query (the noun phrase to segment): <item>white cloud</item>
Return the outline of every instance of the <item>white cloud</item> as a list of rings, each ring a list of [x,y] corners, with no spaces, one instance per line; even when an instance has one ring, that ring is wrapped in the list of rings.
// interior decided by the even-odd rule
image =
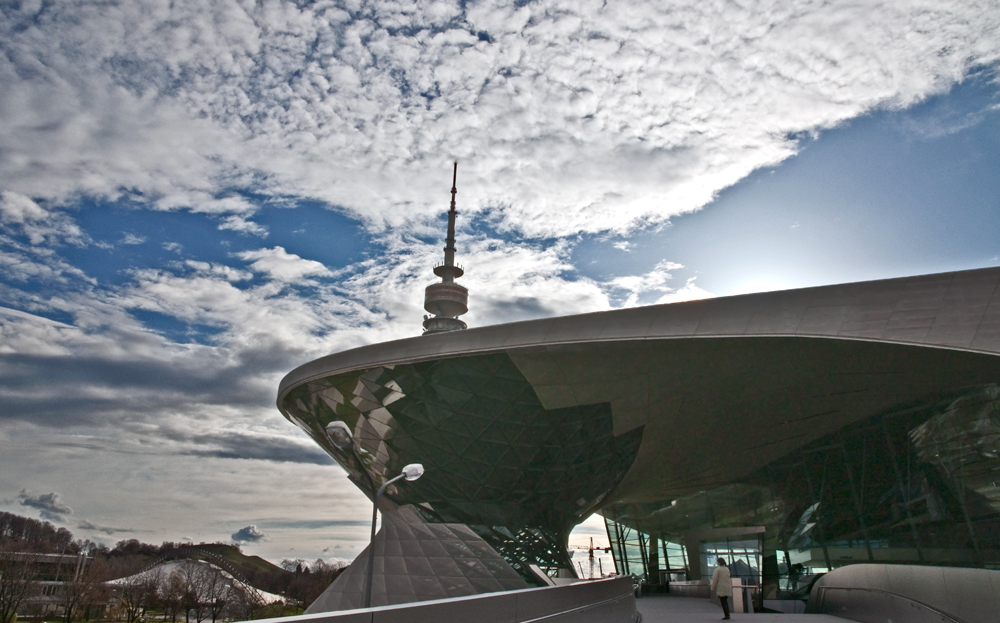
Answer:
[[[691,277],[686,281],[685,285],[680,288],[668,292],[661,297],[655,302],[659,304],[676,303],[685,301],[706,299],[709,298],[714,298],[715,295],[702,289],[695,284],[696,277]]]
[[[222,264],[215,264],[208,262],[192,260],[185,260],[184,265],[193,270],[196,274],[200,274],[221,277],[227,281],[234,282],[249,280],[253,277],[253,273],[249,271],[239,269]]]
[[[265,274],[270,279],[277,281],[293,283],[302,281],[309,277],[331,276],[332,274],[322,263],[312,260],[304,259],[297,255],[288,253],[281,246],[270,249],[263,249],[239,253],[240,258],[252,262],[250,268],[256,272]]]
[[[70,216],[61,211],[51,211],[44,208],[27,196],[11,191],[1,191],[0,196],[0,229],[9,236],[24,236],[30,244],[36,246],[46,244],[54,245],[63,244],[83,245],[87,239]]]
[[[126,233],[119,242],[125,245],[138,245],[142,244],[146,242],[146,237],[137,235],[132,233]]]
[[[0,219],[7,223],[13,223],[22,224],[33,221],[43,221],[50,215],[28,197],[13,192],[5,191],[0,196]]]
[[[227,215],[221,226],[260,235],[265,232],[247,218],[253,203],[230,194],[235,187],[274,197],[309,196],[340,206],[377,227],[404,225],[438,211],[447,185],[446,158],[460,158],[464,208],[471,212],[489,207],[500,225],[537,236],[624,229],[694,210],[757,167],[777,163],[797,150],[790,135],[830,127],[876,106],[905,106],[959,82],[970,67],[998,60],[1000,17],[989,1],[834,3],[764,1],[730,5],[722,12],[694,0],[671,2],[489,2],[362,3],[349,12],[342,2],[300,6],[277,1],[258,4],[179,2],[167,6],[151,0],[95,9],[84,3],[48,4],[37,16],[9,11],[0,20],[7,53],[0,61],[0,105],[5,121],[0,138],[0,183],[24,196],[67,199],[80,193],[108,197],[130,196],[166,209],[181,207]]]
[[[246,220],[243,216],[237,215],[233,215],[225,218],[219,226],[220,230],[231,230],[246,234],[262,237],[266,237],[268,233],[267,228],[251,221]]]
[[[461,259],[471,268],[461,282],[470,289],[470,312],[466,318],[471,326],[476,326],[607,309],[609,305],[608,297],[601,287],[590,280],[573,276],[575,270],[568,260],[570,245],[566,243],[539,245],[525,243],[513,244],[494,239],[474,241]],[[430,283],[421,275],[424,287]],[[423,298],[419,295],[416,301],[421,302]]]
[[[652,270],[642,275],[621,276],[612,279],[604,285],[612,293],[624,293],[626,297],[621,306],[630,307],[637,305],[641,296],[647,293],[675,293],[668,283],[673,277],[669,271],[685,268],[680,264],[664,260],[656,265]]]

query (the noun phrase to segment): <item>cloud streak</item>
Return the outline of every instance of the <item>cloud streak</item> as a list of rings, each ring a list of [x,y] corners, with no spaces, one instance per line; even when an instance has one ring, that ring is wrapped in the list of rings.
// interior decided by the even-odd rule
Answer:
[[[116,533],[130,533],[136,531],[132,529],[115,527],[104,525],[94,523],[88,520],[80,521],[80,523],[76,528],[83,530],[102,532],[107,535],[112,535]]]

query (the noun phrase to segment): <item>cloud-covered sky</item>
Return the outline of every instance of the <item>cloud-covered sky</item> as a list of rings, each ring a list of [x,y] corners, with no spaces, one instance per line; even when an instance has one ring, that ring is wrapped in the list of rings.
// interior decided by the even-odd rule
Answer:
[[[273,404],[279,378],[306,360],[362,344],[419,334],[423,290],[441,253],[452,161],[459,160],[459,257],[471,295],[470,325],[786,287],[999,264],[1000,10],[994,1],[903,0],[879,2],[511,1],[326,2],[137,0],[120,3],[38,0],[0,3],[0,508],[43,515],[94,540],[240,540],[246,550],[272,558],[354,557],[366,542],[367,503],[324,454],[279,415]]]

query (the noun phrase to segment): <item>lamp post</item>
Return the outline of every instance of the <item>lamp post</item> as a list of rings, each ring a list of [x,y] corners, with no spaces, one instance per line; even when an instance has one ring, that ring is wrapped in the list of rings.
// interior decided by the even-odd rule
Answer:
[[[373,500],[373,513],[366,583],[365,596],[365,608],[371,607],[371,600],[373,580],[374,550],[374,540],[376,535],[377,507],[378,500],[388,486],[402,479],[409,481],[414,481],[420,478],[424,472],[424,467],[420,464],[410,464],[405,466],[400,474],[383,484],[378,490]]]
[[[405,466],[400,474],[385,483],[377,489],[373,498],[373,513],[368,564],[365,588],[365,608],[370,607],[373,581],[374,545],[378,510],[377,506],[378,500],[388,486],[402,479],[409,481],[415,481],[423,475],[424,469],[421,464],[410,464]],[[360,470],[366,477],[372,490],[376,490],[374,480],[366,468],[357,449],[354,437],[346,423],[339,421],[333,421],[325,429],[329,437],[336,447],[342,450],[350,450],[356,461]]]

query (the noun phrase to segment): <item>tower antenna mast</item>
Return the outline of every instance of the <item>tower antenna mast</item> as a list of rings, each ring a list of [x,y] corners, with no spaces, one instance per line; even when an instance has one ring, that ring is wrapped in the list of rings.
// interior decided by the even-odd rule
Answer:
[[[457,184],[457,160],[453,167],[453,184],[451,190],[451,201],[448,213],[448,224],[444,254],[444,262],[434,267],[434,273],[441,278],[441,282],[428,286],[425,290],[424,309],[434,316],[425,316],[423,323],[424,334],[440,333],[468,328],[466,323],[457,317],[468,312],[468,289],[454,281],[464,274],[464,268],[455,264],[455,226],[457,214],[456,206]]]

